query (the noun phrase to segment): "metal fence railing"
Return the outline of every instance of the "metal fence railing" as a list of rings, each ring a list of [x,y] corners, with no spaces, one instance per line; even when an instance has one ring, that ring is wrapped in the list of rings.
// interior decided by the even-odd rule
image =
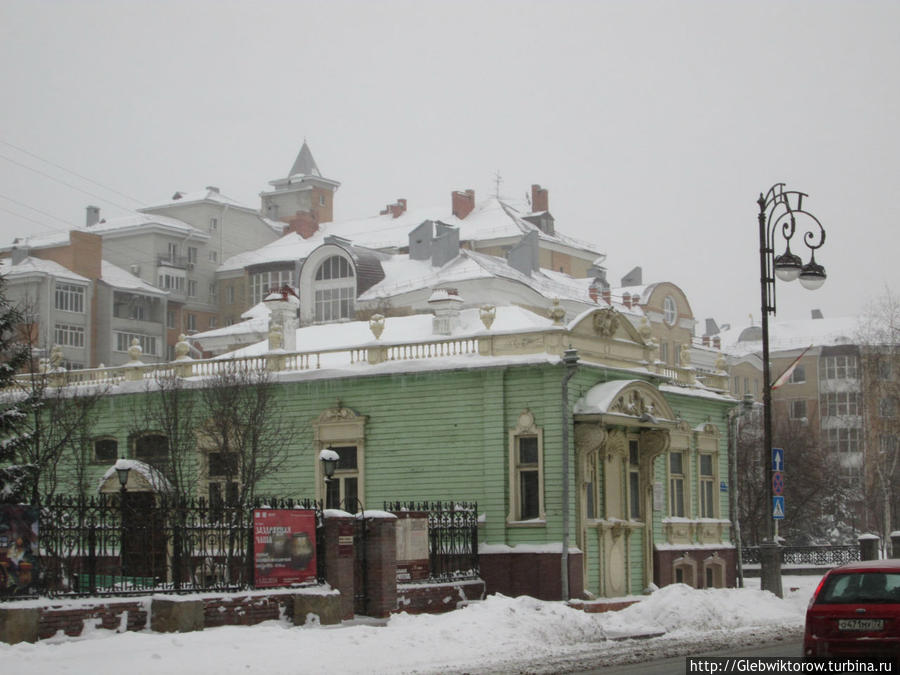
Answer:
[[[89,497],[56,496],[31,509],[37,512],[37,545],[33,577],[28,585],[27,595],[68,596],[124,595],[152,592],[182,592],[244,589],[253,586],[253,510],[257,508],[308,509],[316,512],[317,532],[317,577],[324,577],[321,509],[313,500],[257,499],[251,506],[211,502],[201,499],[179,499],[157,494],[133,492]]]
[[[385,502],[384,509],[393,512],[410,511],[427,513],[428,525],[430,580],[445,581],[477,578],[479,574],[478,539],[478,523],[477,504],[473,502],[399,502]]]
[[[780,547],[782,565],[789,566],[815,566],[832,567],[860,560],[860,547],[856,545],[840,545],[836,546],[788,546]],[[751,565],[760,564],[760,547],[742,547],[742,561],[744,565]]]

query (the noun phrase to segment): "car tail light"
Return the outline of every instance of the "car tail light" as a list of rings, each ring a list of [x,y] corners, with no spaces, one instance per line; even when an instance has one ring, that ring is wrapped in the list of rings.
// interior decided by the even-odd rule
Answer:
[[[808,608],[811,608],[815,604],[817,597],[823,586],[828,576],[826,573],[822,578],[815,589],[809,601]]]

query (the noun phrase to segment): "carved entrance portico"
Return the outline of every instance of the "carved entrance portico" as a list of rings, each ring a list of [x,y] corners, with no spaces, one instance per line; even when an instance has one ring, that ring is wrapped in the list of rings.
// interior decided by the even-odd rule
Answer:
[[[639,581],[641,590],[653,580],[652,514],[654,509],[653,480],[654,461],[669,448],[669,429],[675,425],[673,411],[655,386],[639,379],[603,383],[592,388],[575,406],[576,481],[579,488],[578,493],[576,537],[584,555],[585,587],[605,597],[619,597],[633,592]],[[642,570],[639,580],[631,578],[637,568]]]

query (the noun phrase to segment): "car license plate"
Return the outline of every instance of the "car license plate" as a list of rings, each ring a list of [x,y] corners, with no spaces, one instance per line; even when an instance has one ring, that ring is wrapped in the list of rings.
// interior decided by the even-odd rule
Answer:
[[[838,629],[842,631],[881,631],[884,627],[884,619],[838,619]]]

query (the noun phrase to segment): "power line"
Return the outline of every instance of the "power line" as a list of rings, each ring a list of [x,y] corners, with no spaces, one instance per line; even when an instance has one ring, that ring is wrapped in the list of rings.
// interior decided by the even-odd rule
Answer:
[[[126,211],[132,211],[132,207],[123,206],[94,193],[82,189],[44,172],[10,158],[0,153],[0,159],[4,159],[9,162],[50,179],[72,189],[95,198]]]
[[[19,201],[4,194],[0,194],[0,198],[7,200],[25,208],[26,208],[63,223],[68,228],[75,228],[75,226],[63,219]],[[52,226],[44,224],[44,226],[52,229]],[[12,212],[15,215],[19,215]],[[37,222],[36,220],[31,222]]]
[[[43,158],[21,147],[0,139],[0,144],[5,145],[21,152],[40,161],[55,167],[73,175],[81,179],[89,182],[113,193],[131,200],[142,206],[146,205],[140,200],[116,190],[108,186],[51,161]]]
[[[15,212],[0,206],[0,210],[22,219],[34,223],[42,227],[48,228],[52,228],[52,227],[42,222]]]

